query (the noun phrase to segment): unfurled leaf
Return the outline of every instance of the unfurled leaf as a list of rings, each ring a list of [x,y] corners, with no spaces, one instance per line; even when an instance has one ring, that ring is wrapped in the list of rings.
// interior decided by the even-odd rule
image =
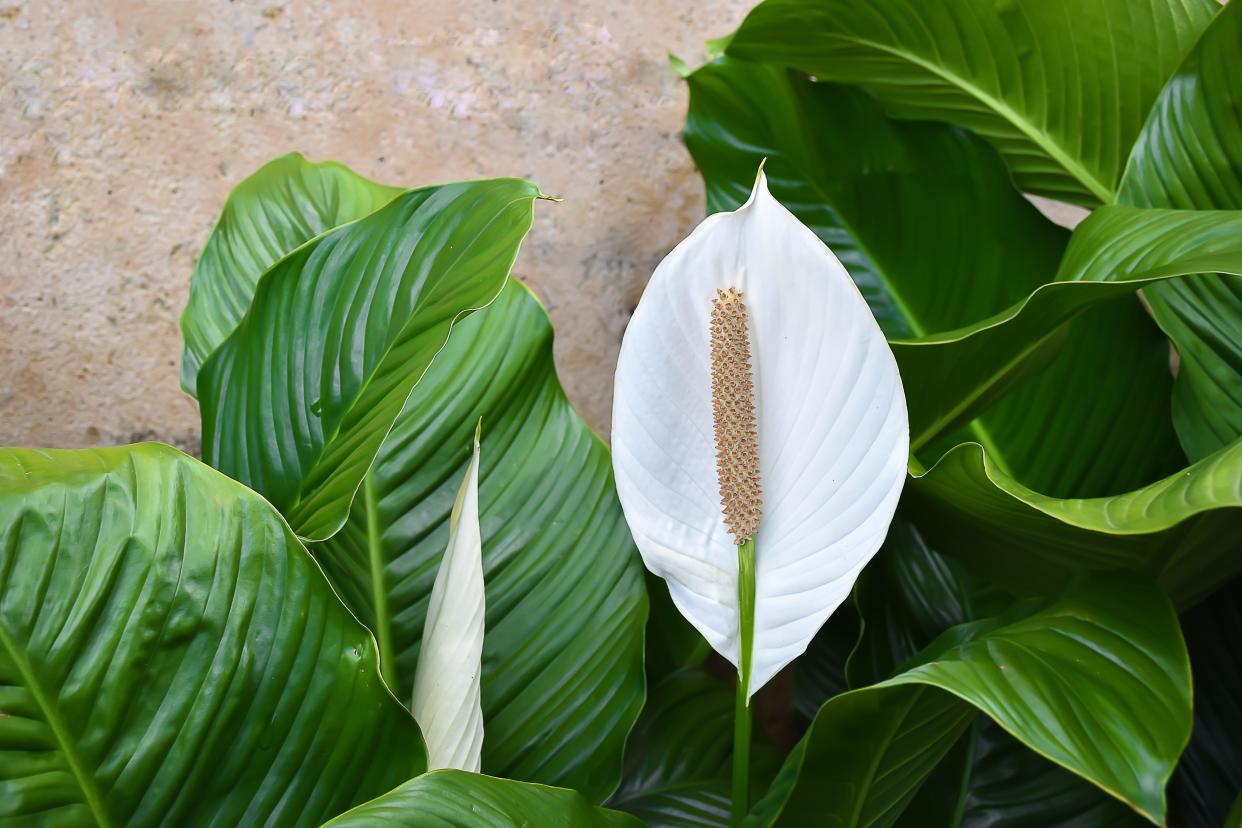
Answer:
[[[320,236],[281,259],[260,279],[251,307],[232,334],[203,365],[197,380],[203,420],[203,455],[212,465],[257,490],[280,509],[301,536],[317,541],[332,536],[345,521],[356,492],[405,402],[460,318],[492,301],[505,283],[520,244],[531,224],[537,187],[525,180],[502,179],[450,184],[409,191],[363,219]]]
[[[905,671],[886,681],[834,697],[821,708],[805,737],[795,748],[766,796],[755,807],[747,824],[797,826],[835,822],[845,825],[887,826],[895,822],[919,788],[980,711],[1030,749],[1077,774],[1158,824],[1165,818],[1164,787],[1191,730],[1190,670],[1174,611],[1159,590],[1143,579],[1120,574],[1090,578],[1054,601],[1021,602],[1003,615],[954,627],[928,646]]]
[[[185,392],[195,395],[198,370],[209,355],[228,337],[248,309],[261,274],[292,250],[321,233],[372,213],[403,190],[377,185],[335,162],[312,163],[294,152],[269,162],[233,189],[197,261],[181,326],[184,341],[180,381]]]
[[[751,12],[725,48],[728,56],[793,67],[824,80],[861,84],[879,96],[891,112],[902,117],[949,121],[986,138],[1000,151],[1023,190],[1082,204],[1111,203],[1129,151],[1158,92],[1219,7],[1214,0],[1189,0],[1140,10],[1112,0],[892,0],[766,0]]]
[[[476,430],[471,459],[450,516],[449,539],[430,596],[414,684],[412,710],[427,743],[429,769],[449,768],[476,772],[480,770],[484,730],[480,691],[481,661],[484,639],[485,598],[478,496],[479,434]]]
[[[374,638],[341,603],[309,555],[270,504],[242,486],[167,446],[150,444],[88,451],[0,450],[0,822],[16,825],[315,825],[424,771],[426,756],[416,723],[380,680]]]
[[[455,770],[441,770],[418,776],[393,790],[332,820],[324,828],[533,828],[641,828],[643,823],[626,814],[592,806],[577,791],[519,782]]]
[[[648,568],[667,581],[673,602],[716,650],[741,668],[738,539],[723,517],[714,429],[710,328],[717,291],[738,290],[745,304],[744,329],[749,340],[757,458],[743,473],[756,473],[762,490],[762,512],[755,537],[755,578],[753,678],[746,691],[751,694],[800,653],[835,608],[845,599],[859,571],[883,541],[903,484],[908,441],[905,404],[897,368],[877,323],[845,270],[820,240],[771,196],[761,173],[749,201],[735,212],[713,215],[672,251],[655,272],[625,334],[619,358],[614,395],[613,450],[618,492],[636,543]],[[755,497],[742,504],[754,517]]]

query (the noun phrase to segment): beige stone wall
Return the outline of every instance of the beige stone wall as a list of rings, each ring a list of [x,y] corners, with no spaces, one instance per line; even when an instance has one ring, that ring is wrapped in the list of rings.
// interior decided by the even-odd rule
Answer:
[[[528,176],[566,202],[541,205],[516,271],[543,297],[558,328],[557,355],[563,383],[593,426],[607,428],[612,370],[623,325],[656,261],[702,216],[702,186],[679,139],[687,93],[665,58],[669,50],[697,63],[703,40],[735,28],[750,0],[543,0],[534,4],[509,0],[323,0],[316,2],[225,0],[0,0],[0,444],[79,446],[155,438],[192,448],[197,445],[197,407],[178,387],[180,340],[177,325],[197,253],[231,185],[276,154],[297,149],[316,160],[333,157],[383,182],[408,185],[486,176]]]

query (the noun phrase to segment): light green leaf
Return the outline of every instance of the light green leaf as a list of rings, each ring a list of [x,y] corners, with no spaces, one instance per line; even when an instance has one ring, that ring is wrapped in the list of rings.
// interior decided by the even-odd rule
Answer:
[[[996,467],[977,443],[956,446],[926,472],[912,463],[911,515],[937,547],[968,563],[975,571],[1018,592],[1051,592],[1063,586],[1075,573],[1123,568],[1145,572],[1155,578],[1178,606],[1190,606],[1242,570],[1242,486],[1242,444],[1240,440],[1188,468],[1142,488],[1120,495],[1085,499],[1052,497],[1034,492]]]
[[[483,572],[478,487],[480,449],[479,424],[476,428],[470,460],[450,516],[448,545],[440,562],[430,596],[415,679],[411,708],[422,729],[428,750],[428,764],[431,769],[451,768],[479,772],[484,732],[480,693],[481,661],[484,637],[485,593]]]
[[[260,275],[285,254],[322,232],[367,215],[400,193],[400,189],[374,184],[335,162],[310,163],[298,153],[289,153],[266,164],[234,188],[197,261],[181,326],[184,343],[181,367],[181,384],[186,393],[197,394],[196,381],[200,366],[235,328],[249,307]]]
[[[501,179],[435,186],[409,191],[365,218],[317,237],[280,260],[261,278],[250,308],[236,329],[203,365],[197,381],[203,420],[203,453],[208,462],[269,498],[304,538],[321,540],[334,534],[344,521],[359,485],[407,398],[448,337],[450,327],[465,314],[488,304],[499,293],[531,221],[538,189],[527,180]]]
[[[1013,828],[1049,825],[1082,828],[1142,823],[1138,815],[1087,782],[1033,752],[986,717],[978,717],[923,784],[897,823],[912,828]],[[860,578],[855,595],[865,628],[849,663],[851,686],[858,687],[888,679],[947,628],[1003,612],[1013,599],[996,586],[974,579],[960,564],[933,551],[914,525],[899,518],[880,553]]]
[[[313,824],[380,793],[425,768],[425,753],[415,721],[380,681],[373,636],[344,608],[309,555],[275,511],[256,494],[170,447],[150,444],[91,451],[0,450],[0,757],[0,821],[26,825],[91,826]]]
[[[766,0],[750,13],[725,50],[729,56],[793,67],[824,80],[861,84],[878,94],[892,113],[901,117],[950,121],[985,137],[1001,152],[1022,190],[1084,204],[1112,202],[1125,160],[1160,89],[1218,8],[1214,0],[1192,0],[1139,9],[1111,0],[877,0],[865,4],[849,0]]]
[[[882,683],[836,696],[825,704],[768,793],[751,814],[750,824],[797,826],[828,821],[847,826],[883,826],[892,824],[936,765],[980,710],[1031,749],[1078,774],[1159,824],[1165,817],[1164,786],[1190,733],[1190,670],[1173,609],[1157,588],[1128,575],[1092,577],[1051,602],[1023,602],[1002,616],[955,627],[932,643],[906,671]]]
[[[519,782],[455,770],[440,770],[417,777],[395,789],[332,820],[324,828],[370,828],[406,826],[410,828],[538,828],[641,828],[642,823],[623,813],[594,807],[575,791]]]
[[[485,427],[479,491],[487,612],[483,655],[482,698],[485,726],[482,766],[487,773],[576,788],[591,801],[602,802],[618,785],[625,739],[643,703],[642,655],[646,606],[641,569],[612,486],[608,451],[574,411],[557,381],[552,356],[552,331],[546,313],[526,288],[512,280],[492,305],[460,322],[397,421],[376,462],[371,497],[358,499],[342,532],[313,550],[347,602],[391,647],[396,686],[402,695],[411,692],[433,579],[447,538],[450,509],[469,460],[469,437],[481,416]]]
[[[1242,8],[1226,4],[1160,94],[1133,149],[1118,196],[1119,203],[1145,207],[1208,210],[1242,210],[1242,75],[1236,62],[1242,35]],[[1173,398],[1173,417],[1183,446],[1191,459],[1199,459],[1242,435],[1242,281],[1210,277],[1165,283],[1143,289],[1156,320],[1179,348],[1180,368]]]

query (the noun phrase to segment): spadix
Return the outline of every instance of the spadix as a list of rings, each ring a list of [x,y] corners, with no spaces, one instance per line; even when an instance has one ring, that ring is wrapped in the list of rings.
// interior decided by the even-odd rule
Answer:
[[[750,676],[747,698],[798,655],[848,594],[859,572],[883,542],[904,482],[908,447],[908,415],[896,362],[870,310],[842,265],[821,241],[770,195],[761,172],[749,200],[737,211],[710,216],[658,266],[626,331],[616,372],[612,440],[617,487],[624,512],[647,568],[667,581],[674,604],[717,651]],[[754,568],[754,620],[751,670],[743,670],[738,551],[752,540]]]

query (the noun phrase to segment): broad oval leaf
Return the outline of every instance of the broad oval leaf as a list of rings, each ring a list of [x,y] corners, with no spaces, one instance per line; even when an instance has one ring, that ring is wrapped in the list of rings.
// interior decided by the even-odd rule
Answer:
[[[727,55],[793,67],[824,80],[862,84],[882,98],[891,112],[902,117],[950,121],[985,137],[1001,152],[1022,190],[1082,204],[1111,203],[1128,153],[1158,92],[1218,8],[1214,0],[1190,0],[1139,10],[1113,0],[935,0],[766,0],[753,10],[727,44]]]
[[[451,768],[479,772],[484,732],[480,693],[481,661],[484,636],[485,599],[478,489],[480,444],[477,426],[471,458],[450,517],[448,544],[438,568],[429,601],[418,665],[415,673],[412,710],[423,731],[428,750],[428,764],[431,769]]]
[[[627,814],[591,806],[577,791],[519,782],[455,770],[438,770],[412,779],[399,787],[332,820],[323,828],[368,828],[384,826],[407,826],[411,828],[528,828],[536,825],[542,828],[642,828],[642,823]]]
[[[503,286],[522,240],[531,225],[537,187],[525,180],[500,179],[442,185],[409,191],[363,219],[327,233],[288,254],[262,276],[248,311],[231,336],[212,354],[199,373],[204,457],[214,466],[263,494],[283,513],[301,536],[316,541],[332,536],[344,521],[359,485],[412,389],[447,339],[450,327],[468,312],[486,306]]]
[[[188,394],[197,395],[196,378],[202,363],[232,332],[249,307],[260,275],[289,251],[325,231],[367,215],[400,193],[401,189],[374,184],[334,161],[312,163],[296,152],[272,160],[239,184],[231,193],[197,261],[186,307],[179,321],[184,342],[181,366],[181,385]]]
[[[619,784],[625,739],[643,704],[643,632],[647,609],[641,569],[613,487],[607,449],[572,408],[556,378],[552,352],[552,330],[546,313],[524,285],[511,280],[493,304],[461,321],[398,419],[376,462],[370,496],[359,498],[342,532],[312,549],[348,604],[391,646],[397,692],[411,692],[436,568],[444,548],[456,489],[469,461],[469,436],[481,416],[486,433],[480,468],[480,514],[487,607],[481,690],[485,728],[482,765],[486,773],[578,789],[592,802],[602,802]]]
[[[89,451],[0,450],[0,756],[0,820],[24,824],[91,825],[315,824],[384,791],[425,768],[425,753],[415,721],[385,687],[379,676],[374,639],[338,600],[322,573],[277,513],[256,494],[170,447],[150,444]]]
[[[1227,4],[1221,10],[1160,94],[1133,149],[1121,185],[1118,203],[1143,207],[1194,210],[1242,210],[1242,74],[1238,65],[1238,51],[1242,38],[1242,8]],[[1242,281],[1211,277],[1173,282],[1146,287],[1143,293],[1157,321],[1179,349],[1180,367],[1173,397],[1173,417],[1182,444],[1191,460],[1199,459],[1242,435]]]
[[[799,825],[829,821],[848,826],[891,826],[925,780],[980,710],[1031,749],[1076,773],[1160,825],[1165,817],[1164,786],[1191,731],[1190,670],[1174,611],[1160,591],[1142,579],[1120,574],[1093,577],[1051,602],[1023,602],[1001,616],[954,627],[931,644],[906,671],[882,683],[836,696],[823,706],[768,793],[752,811],[748,825]]]
[[[842,266],[820,240],[772,197],[760,172],[750,200],[737,211],[711,216],[660,263],[626,331],[619,356],[614,394],[613,447],[618,494],[646,567],[667,581],[673,602],[718,652],[739,666],[738,552],[722,518],[715,460],[709,351],[709,315],[717,289],[739,288],[749,309],[763,514],[755,540],[756,580],[753,669],[748,696],[802,652],[830,614],[846,598],[859,571],[883,541],[903,484],[908,435],[905,403],[895,362],[867,305]]]

